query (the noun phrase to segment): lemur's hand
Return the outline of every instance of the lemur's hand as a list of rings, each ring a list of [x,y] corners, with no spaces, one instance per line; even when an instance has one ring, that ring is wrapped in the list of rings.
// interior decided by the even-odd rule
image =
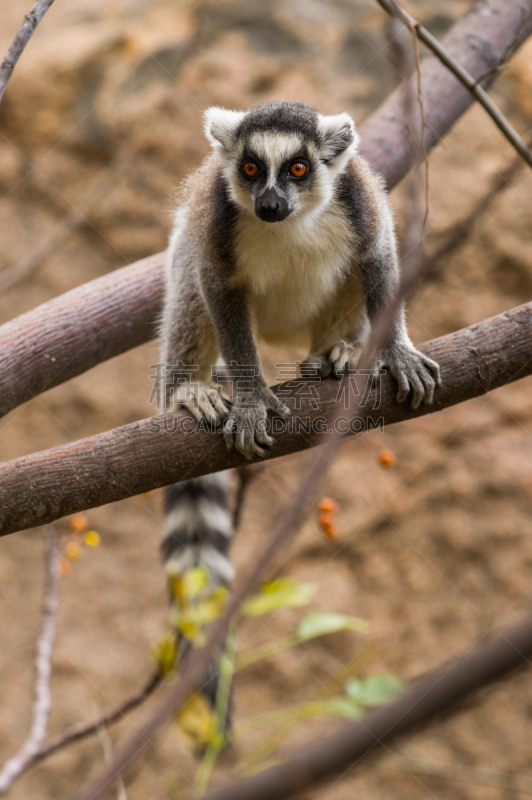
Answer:
[[[426,405],[432,405],[435,388],[441,386],[440,371],[438,364],[417,350],[409,343],[395,343],[384,349],[377,363],[376,372],[383,367],[387,368],[396,380],[399,388],[396,398],[398,403],[402,403],[412,391],[411,405],[413,409],[418,409],[422,402]]]
[[[221,384],[199,382],[182,384],[177,387],[174,392],[174,402],[177,407],[188,409],[197,421],[205,419],[214,426],[219,426],[228,415],[229,411],[228,406],[229,400],[222,394],[222,388]]]
[[[286,419],[292,413],[266,385],[255,387],[233,403],[223,426],[224,437],[228,450],[236,449],[248,459],[252,458],[256,455],[264,457],[268,454],[268,450],[276,442],[267,432],[267,419],[269,410]]]

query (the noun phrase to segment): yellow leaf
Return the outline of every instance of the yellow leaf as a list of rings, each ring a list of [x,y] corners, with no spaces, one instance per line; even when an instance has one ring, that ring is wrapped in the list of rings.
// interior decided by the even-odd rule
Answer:
[[[209,581],[209,574],[207,569],[202,566],[198,566],[189,569],[181,575],[170,576],[170,587],[172,594],[179,603],[184,606],[192,599],[200,594],[200,593],[207,585]]]
[[[311,584],[297,582],[287,578],[281,578],[262,584],[261,593],[251,597],[244,603],[243,614],[251,616],[257,616],[284,607],[299,607],[307,604],[316,591],[316,587]]]
[[[158,664],[161,674],[165,677],[172,673],[176,664],[178,655],[177,642],[177,638],[174,631],[170,631],[164,635],[161,639],[152,646],[152,652]]]
[[[184,607],[175,607],[171,612],[170,621],[185,637],[197,645],[203,644],[205,638],[204,631],[207,625],[220,617],[224,610],[228,591],[225,587],[218,587],[212,594],[197,600],[193,603]]]
[[[209,744],[217,734],[216,717],[211,705],[203,693],[197,691],[187,702],[178,714],[175,721],[179,732],[188,744],[194,749],[202,748]]]

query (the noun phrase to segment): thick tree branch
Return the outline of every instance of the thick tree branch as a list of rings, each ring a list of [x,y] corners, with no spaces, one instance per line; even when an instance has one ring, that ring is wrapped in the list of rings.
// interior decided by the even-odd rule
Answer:
[[[155,335],[155,321],[161,307],[163,280],[164,253],[160,253],[81,286],[48,302],[0,327],[0,417],[21,403],[44,391],[86,371],[97,364],[143,343]]]
[[[381,7],[390,15],[400,20],[406,25],[416,32],[418,37],[457,78],[474,97],[485,110],[516,151],[527,164],[532,167],[532,152],[479,83],[492,75],[492,70],[486,71],[476,80],[451,53],[423,26],[403,9],[396,0],[377,0]]]
[[[221,433],[197,430],[191,416],[184,412],[144,420],[62,446],[13,460],[0,466],[0,535],[39,525],[71,513],[121,499],[181,480],[243,464],[243,457],[236,453],[227,454]],[[433,407],[424,406],[416,411],[395,401],[395,387],[391,379],[383,378],[380,399],[374,389],[363,406],[358,411],[351,433],[376,424],[391,424],[434,412],[480,395],[532,373],[532,302],[503,314],[425,344],[420,348],[441,365],[443,386],[436,393]],[[305,449],[321,442],[329,420],[339,415],[339,426],[345,425],[350,413],[341,406],[348,397],[337,381],[327,380],[316,385],[317,397],[301,400],[301,410],[295,413],[270,454],[274,458]]]
[[[356,767],[364,757],[399,737],[433,721],[437,715],[447,712],[458,703],[487,685],[508,675],[515,670],[529,665],[532,654],[532,619],[528,619],[525,623],[481,647],[475,652],[466,654],[437,673],[418,682],[403,698],[369,715],[362,721],[345,725],[339,731],[300,751],[286,761],[246,780],[203,795],[204,800],[286,800],[350,767]]]
[[[46,12],[55,0],[38,0],[30,11],[26,15],[22,24],[17,34],[0,66],[0,103],[1,103],[9,80],[20,57],[36,28]]]
[[[161,306],[164,254],[158,254],[69,292],[0,327],[0,416],[36,395],[81,373],[101,362],[143,342],[155,335],[155,322]],[[444,41],[445,47],[473,75],[483,73],[495,66],[511,44],[513,53],[532,32],[532,2],[523,7],[522,0],[485,0],[458,22]],[[413,159],[402,115],[402,90],[398,89],[361,127],[362,144],[361,152],[384,178],[389,188],[397,184],[408,171]],[[447,132],[473,101],[472,96],[437,59],[427,59],[422,66],[423,103],[426,117],[425,148],[428,152]]]

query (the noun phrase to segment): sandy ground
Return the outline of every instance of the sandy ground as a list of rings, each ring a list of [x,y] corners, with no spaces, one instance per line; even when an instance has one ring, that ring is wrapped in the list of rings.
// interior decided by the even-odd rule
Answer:
[[[208,150],[201,134],[201,110],[210,104],[245,106],[271,98],[302,99],[332,113],[348,109],[360,123],[397,82],[385,49],[381,13],[369,2],[298,0],[284,3],[228,2],[203,4],[130,2],[54,5],[20,64],[0,113],[0,269],[6,270],[43,244],[75,208],[85,207],[87,221],[63,242],[36,272],[0,297],[0,321],[7,320],[72,287],[164,247],[170,223],[171,198],[177,184]],[[340,502],[338,541],[326,540],[312,515],[284,560],[281,573],[314,583],[318,589],[309,607],[357,615],[372,623],[369,636],[341,634],[274,656],[243,671],[236,679],[235,719],[238,724],[259,713],[312,699],[329,677],[360,652],[372,652],[362,674],[386,669],[407,681],[472,646],[486,631],[501,629],[522,617],[530,605],[532,550],[530,527],[532,476],[530,378],[436,415],[351,439],[331,467],[324,492]],[[54,648],[50,734],[109,709],[143,682],[152,669],[150,645],[167,627],[166,598],[158,551],[161,527],[160,492],[89,511],[89,524],[103,536],[100,549],[85,552],[62,583],[57,640]],[[532,682],[525,672],[488,693],[456,715],[390,749],[386,756],[309,795],[317,800],[452,798],[495,800],[532,795],[530,727]],[[532,286],[531,243],[532,178],[525,173],[505,192],[437,282],[421,290],[409,306],[409,327],[416,343],[441,335],[530,300]],[[152,342],[40,396],[0,421],[2,460],[48,447],[149,415],[149,364],[158,358]],[[3,539],[0,563],[0,760],[11,756],[29,728],[33,662],[43,576],[43,532],[34,529]],[[429,250],[452,222],[463,217],[510,155],[509,148],[479,108],[472,109],[430,158]],[[275,462],[251,486],[234,551],[235,565],[242,570],[264,542],[280,508],[290,497],[309,455],[301,454]],[[171,729],[161,735],[126,782],[128,800],[162,800],[188,786],[196,765]],[[67,798],[103,757],[102,742],[94,739],[67,749],[29,772],[9,793],[13,800]],[[528,45],[500,79],[493,96],[521,131],[531,115],[532,49]],[[292,632],[303,611],[286,609],[265,620],[243,623],[238,637],[242,651]],[[415,6],[421,18],[440,36],[469,3],[432,0]],[[329,718],[297,726],[280,753],[334,731],[338,722]],[[516,792],[486,785],[486,769],[530,776],[529,790]],[[240,741],[218,769],[220,780],[236,773],[235,756],[245,756],[268,733],[267,729]],[[6,0],[0,42],[4,51],[26,6],[21,0]],[[446,778],[411,773],[407,759],[447,765]],[[135,729],[144,712],[137,710],[108,732],[112,742]],[[383,468],[378,455],[386,447],[398,457],[395,468]],[[391,196],[400,223],[404,192],[399,187]],[[270,365],[278,355],[269,349],[264,356]]]

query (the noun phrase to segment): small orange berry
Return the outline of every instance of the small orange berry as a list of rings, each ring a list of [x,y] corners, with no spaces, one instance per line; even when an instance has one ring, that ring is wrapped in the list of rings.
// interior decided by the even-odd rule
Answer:
[[[318,505],[318,509],[323,512],[335,514],[339,511],[339,504],[333,499],[329,497],[325,497],[320,500]]]
[[[379,456],[379,460],[382,465],[386,467],[392,467],[396,465],[397,459],[394,453],[390,450],[384,450],[380,451]]]
[[[80,545],[77,542],[71,541],[66,544],[64,553],[66,557],[71,560],[75,560],[79,559],[82,554],[82,550]]]
[[[339,532],[337,524],[332,513],[328,512],[322,512],[318,518],[319,522],[328,538],[334,539],[338,538]]]
[[[62,558],[59,563],[59,574],[63,577],[67,575],[71,572],[72,566],[71,562],[66,559],[67,558]]]
[[[87,516],[81,513],[73,516],[69,522],[69,526],[72,531],[78,533],[83,533],[88,528],[89,524]]]

